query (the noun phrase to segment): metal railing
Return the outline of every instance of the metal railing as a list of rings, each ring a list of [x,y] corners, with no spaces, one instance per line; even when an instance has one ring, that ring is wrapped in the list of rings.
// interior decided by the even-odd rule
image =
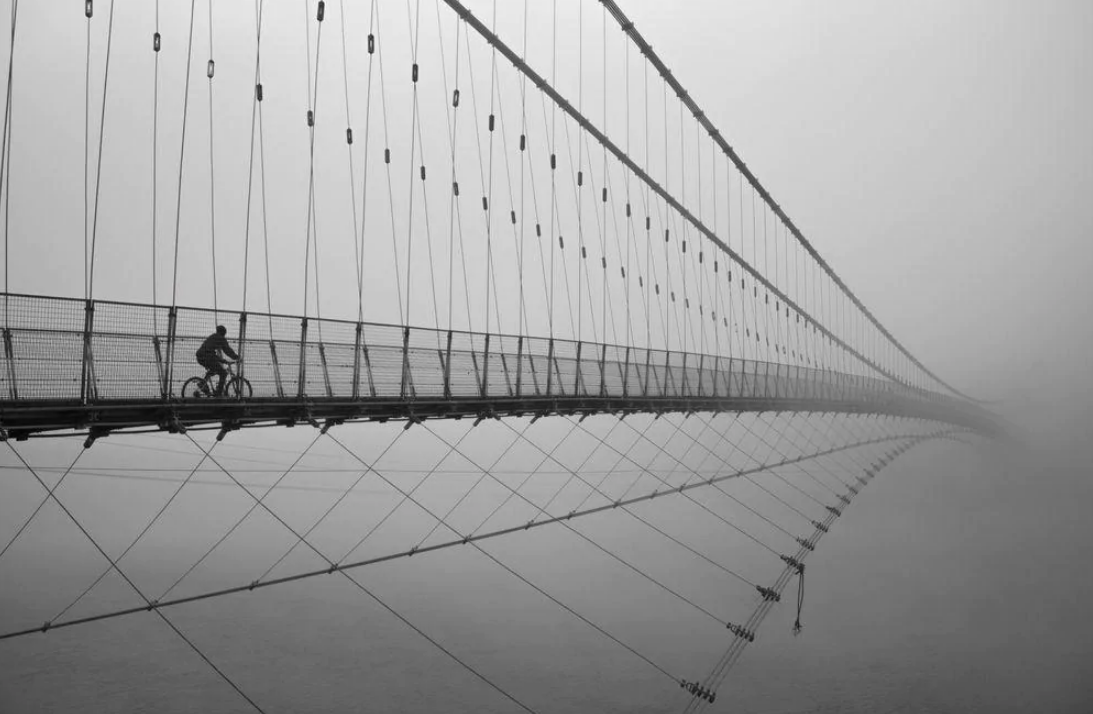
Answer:
[[[176,400],[182,383],[190,376],[203,374],[194,353],[218,323],[229,327],[229,339],[242,359],[238,372],[252,384],[254,400],[562,399],[567,398],[665,399],[747,399],[840,402],[862,405],[900,403],[966,412],[968,404],[885,380],[799,366],[729,357],[517,335],[489,334],[301,317],[0,293],[0,304],[6,317],[0,371],[0,403],[54,402],[90,404]]]

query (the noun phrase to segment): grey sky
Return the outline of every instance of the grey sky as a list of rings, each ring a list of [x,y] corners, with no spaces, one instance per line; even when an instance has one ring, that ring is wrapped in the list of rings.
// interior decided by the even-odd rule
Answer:
[[[936,3],[908,6],[867,3],[632,3],[623,8],[811,241],[899,339],[942,376],[976,394],[993,397],[1036,392],[1021,385],[1047,373],[1068,392],[1090,393],[1085,371],[1093,330],[1077,317],[1093,297],[1086,276],[1093,267],[1093,212],[1083,198],[1090,194],[1093,140],[1090,136],[1093,11],[1085,3]],[[67,7],[23,4],[15,69],[11,289],[78,296],[82,255],[83,15]],[[148,300],[151,143],[151,5],[118,4],[101,192],[98,296]],[[299,313],[301,248],[306,204],[307,140],[300,113],[307,92],[302,9],[270,4],[265,21],[266,132],[275,310]],[[253,71],[253,7],[217,6],[215,12],[218,278],[222,299],[238,308]],[[208,303],[208,116],[203,65],[208,53],[207,9],[198,8],[182,208],[179,303]],[[168,300],[184,62],[185,4],[163,5],[158,215],[160,300]],[[339,306],[354,298],[350,202],[341,127],[319,133],[315,164],[323,245],[324,301]],[[454,80],[452,14],[424,3],[422,63],[426,159],[439,185],[446,145],[435,24],[438,16],[446,34],[444,85]],[[595,121],[605,121],[597,103],[605,90],[610,98],[608,134],[620,138],[619,85],[598,79],[595,53],[587,51],[583,97],[576,84],[575,3],[561,3],[557,85]],[[396,162],[408,152],[403,75],[409,26],[404,7],[382,5],[390,109]],[[356,117],[358,187],[362,176],[361,137],[366,79],[363,34],[371,19],[352,4],[348,10],[350,106]],[[390,248],[378,240],[367,257],[378,269],[366,274],[366,319],[395,320]],[[341,126],[340,49],[328,30],[319,97],[320,116]],[[93,27],[91,138],[95,144],[108,4],[99,2]],[[529,62],[548,75],[550,5],[537,3],[528,40]],[[497,31],[515,47],[521,47],[521,3],[499,5]],[[405,166],[396,166],[395,235],[405,234]],[[434,197],[430,210],[439,252],[445,241],[445,205]],[[258,258],[251,252],[250,306],[264,307]],[[464,185],[474,176],[475,146],[466,143],[459,154]],[[387,232],[384,201],[375,200],[368,236]],[[600,9],[585,5],[586,33],[599,33]],[[419,241],[414,281],[430,283]],[[383,175],[372,153],[369,182],[382,193]],[[428,324],[432,308],[423,294],[414,321]],[[471,233],[470,282],[477,285],[476,239]],[[470,2],[475,13],[492,22],[489,2]],[[481,85],[489,67],[479,53],[476,80]],[[471,297],[476,320],[484,310],[484,295]],[[501,243],[497,261],[512,261],[511,249]],[[508,68],[502,92],[517,89]],[[528,289],[530,310],[545,299]],[[257,240],[257,208],[252,213],[252,239]]]

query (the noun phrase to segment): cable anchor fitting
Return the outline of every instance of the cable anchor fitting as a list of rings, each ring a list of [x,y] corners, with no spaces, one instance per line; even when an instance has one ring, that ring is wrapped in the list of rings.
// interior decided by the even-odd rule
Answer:
[[[756,586],[756,588],[762,596],[765,601],[780,602],[780,594],[773,589],[762,586]]]

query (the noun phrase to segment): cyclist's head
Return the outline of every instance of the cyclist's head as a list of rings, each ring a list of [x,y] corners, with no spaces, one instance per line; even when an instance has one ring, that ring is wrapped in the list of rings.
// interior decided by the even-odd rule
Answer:
[[[226,335],[227,331],[226,327],[222,325],[218,325],[216,329],[217,335],[218,333],[221,337],[222,336]]]

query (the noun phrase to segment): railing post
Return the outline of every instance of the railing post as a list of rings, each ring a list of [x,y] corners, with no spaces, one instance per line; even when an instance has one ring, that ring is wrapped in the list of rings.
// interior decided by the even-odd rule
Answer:
[[[600,396],[603,397],[607,394],[605,378],[605,367],[607,346],[605,342],[602,346],[599,367],[601,379],[600,392]]]
[[[524,339],[522,334],[518,338],[517,368],[516,377],[516,397],[518,398],[522,397],[521,386],[522,388],[522,373],[523,345]]]
[[[628,345],[625,352],[624,365],[622,393],[624,399],[628,397],[629,369],[631,347]]]
[[[649,380],[651,368],[651,357],[652,351],[647,344],[645,349],[646,357],[644,371],[644,375],[642,381],[642,394],[643,398],[647,398],[649,395]]]
[[[355,400],[359,399],[360,393],[359,387],[360,371],[361,339],[362,341],[363,323],[357,322],[355,331],[354,354],[352,392],[352,399]]]
[[[704,364],[705,354],[700,354],[700,362],[698,370],[698,396],[701,397],[705,396],[703,385],[704,371]],[[715,392],[716,390],[716,384],[715,386]]]
[[[685,350],[683,353],[682,370],[682,375],[681,396],[689,396],[688,387],[689,389],[689,384],[687,372],[687,362],[688,354]]]
[[[246,363],[245,359],[246,339],[247,313],[241,312],[239,318],[239,334],[238,341],[239,347],[238,351],[239,359],[239,369],[238,374],[241,379],[244,378]]]
[[[480,386],[481,397],[484,399],[488,398],[488,375],[489,353],[490,334],[486,333],[485,335],[483,361],[483,367],[482,380]]]
[[[576,365],[574,387],[574,395],[582,395],[581,388],[582,377],[581,360],[583,342],[579,341],[577,342],[576,359]]]
[[[400,383],[400,398],[404,400],[407,398],[408,376],[409,369],[408,354],[408,347],[410,332],[410,326],[405,326],[403,332],[403,344],[402,367],[402,371]]]
[[[274,340],[270,339],[269,344],[274,374],[276,388],[278,397],[283,399],[285,395],[281,372],[276,348],[276,344]]]
[[[301,319],[301,331],[299,349],[298,391],[298,397],[302,399],[306,393],[306,347],[307,337],[308,319],[306,316]]]
[[[450,381],[451,377],[451,351],[453,336],[452,330],[448,329],[447,334],[446,355],[444,369],[444,397],[450,399],[451,397],[451,385]]]
[[[83,355],[81,375],[81,402],[85,405],[96,396],[94,368],[91,338],[93,333],[94,302],[89,299],[85,301],[85,321],[83,335]]]
[[[167,342],[165,353],[165,360],[162,390],[165,399],[169,398],[172,392],[173,381],[174,356],[177,326],[177,308],[172,305],[169,310],[168,317]]]
[[[554,367],[554,338],[550,336],[548,346],[548,354],[547,358],[548,362],[547,367],[546,395],[548,398],[552,396],[552,387]]]
[[[4,349],[7,362],[7,370],[9,385],[9,393],[12,400],[18,399],[18,394],[14,364],[14,354],[12,338],[10,329],[6,327],[3,330]]]
[[[323,372],[325,390],[328,398],[333,398],[333,393],[329,375],[329,371],[325,353],[325,345],[321,340],[318,344],[320,359]]]
[[[668,397],[668,384],[671,378],[670,365],[670,350],[665,350],[665,372],[662,387],[662,397]]]

